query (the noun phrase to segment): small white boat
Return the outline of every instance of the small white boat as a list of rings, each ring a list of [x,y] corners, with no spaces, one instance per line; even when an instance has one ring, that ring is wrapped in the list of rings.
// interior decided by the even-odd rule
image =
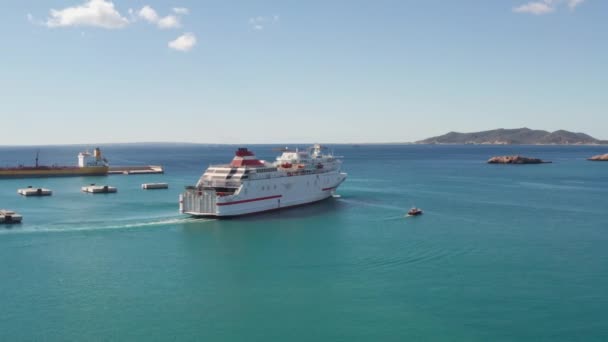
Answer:
[[[0,224],[7,224],[20,223],[22,220],[22,216],[19,214],[15,212],[10,210],[0,209]]]
[[[110,186],[106,185],[100,185],[90,184],[92,185],[82,187],[81,189],[83,192],[96,194],[101,193],[116,193],[118,188]]]
[[[18,189],[18,191],[17,191],[20,195],[27,196],[51,196],[52,194],[52,190],[43,188],[33,188],[32,186],[28,186],[27,188],[22,189]]]
[[[145,183],[141,185],[141,188],[145,190],[152,189],[168,189],[169,186],[168,183]]]
[[[407,216],[418,216],[423,214],[423,211],[421,209],[414,207],[408,211]]]

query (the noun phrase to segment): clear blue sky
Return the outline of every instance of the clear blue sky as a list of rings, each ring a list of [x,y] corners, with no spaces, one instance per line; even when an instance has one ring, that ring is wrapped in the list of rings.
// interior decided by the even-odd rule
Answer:
[[[368,142],[412,141],[447,132],[523,127],[552,130],[563,129],[583,132],[608,140],[608,0],[509,0],[289,1],[165,1],[115,0],[112,7],[109,0],[6,0],[0,13],[2,50],[0,57],[0,145],[164,141],[215,143]]]

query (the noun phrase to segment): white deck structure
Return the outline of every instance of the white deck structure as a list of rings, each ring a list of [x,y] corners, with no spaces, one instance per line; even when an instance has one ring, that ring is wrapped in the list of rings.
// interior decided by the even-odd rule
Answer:
[[[168,183],[145,183],[141,185],[141,188],[145,190],[158,189],[168,189],[169,187]]]
[[[19,214],[11,210],[1,209],[0,210],[0,224],[5,224],[20,223],[22,220],[22,216]]]
[[[28,188],[18,189],[18,191],[17,191],[20,195],[28,197],[33,196],[51,196],[52,194],[52,190],[44,188],[34,188],[30,186]]]
[[[92,185],[82,187],[81,190],[84,192],[96,194],[101,193],[116,193],[118,188],[110,186],[106,185],[100,186],[102,185],[98,185],[90,184]]]

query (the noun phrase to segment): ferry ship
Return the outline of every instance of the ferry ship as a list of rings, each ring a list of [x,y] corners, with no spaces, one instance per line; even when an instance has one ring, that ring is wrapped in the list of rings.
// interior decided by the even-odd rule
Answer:
[[[219,217],[236,216],[274,210],[317,202],[331,197],[336,191],[338,187],[347,177],[346,173],[341,172],[341,160],[330,153],[322,146],[317,144],[305,151],[285,151],[272,163],[257,159],[252,151],[240,147],[229,165],[212,165],[202,175],[195,186],[188,186],[179,198],[180,212],[197,217]]]
[[[21,165],[16,167],[0,168],[0,178],[20,178],[43,177],[87,176],[104,176],[108,174],[109,166],[107,160],[103,157],[99,148],[95,148],[93,153],[88,152],[82,152],[78,154],[78,166],[46,166],[38,164],[38,154],[36,157],[36,162],[34,166],[25,166]]]

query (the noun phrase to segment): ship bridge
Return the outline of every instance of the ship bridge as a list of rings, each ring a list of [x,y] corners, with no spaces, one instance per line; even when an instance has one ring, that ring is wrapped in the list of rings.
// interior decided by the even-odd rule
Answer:
[[[78,154],[78,165],[80,168],[89,167],[108,167],[108,161],[102,156],[101,151],[99,147],[94,149],[93,153],[87,152],[89,151],[82,152]]]
[[[283,170],[289,171],[294,170],[298,171],[311,170],[335,170],[340,168],[340,160],[333,156],[333,154],[329,153],[326,148],[318,144],[317,144],[305,151],[300,151],[296,149],[295,151],[286,151],[282,153],[282,155],[276,158],[275,165]]]

